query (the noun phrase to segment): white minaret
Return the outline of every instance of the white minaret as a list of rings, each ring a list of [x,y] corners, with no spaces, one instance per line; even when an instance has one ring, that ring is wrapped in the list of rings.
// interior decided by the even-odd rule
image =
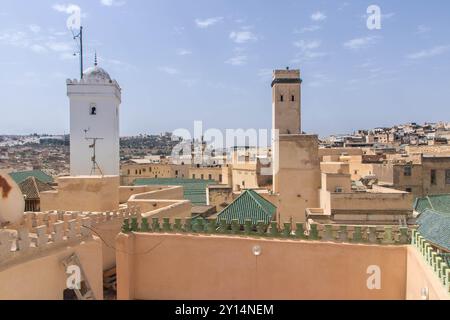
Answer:
[[[110,77],[106,71],[97,66],[97,60],[94,66],[84,71],[82,80],[67,80],[67,88],[70,101],[70,176],[101,175],[112,175],[119,176],[120,164],[119,137],[119,107],[121,103],[121,89],[118,83]]]

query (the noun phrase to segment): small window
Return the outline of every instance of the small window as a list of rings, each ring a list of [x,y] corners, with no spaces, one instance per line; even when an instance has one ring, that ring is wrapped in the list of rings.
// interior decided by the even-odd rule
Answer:
[[[213,175],[209,174],[209,180],[212,180],[212,176]]]
[[[411,177],[412,175],[412,167],[410,166],[405,166],[404,169],[404,176]]]
[[[291,97],[291,101],[294,102],[295,102],[295,97],[293,94]]]
[[[282,94],[280,97],[280,101],[283,102],[284,101],[284,97]]]
[[[430,179],[431,177],[431,185],[436,185],[437,183],[437,179],[436,170],[431,170]]]
[[[222,183],[223,179],[223,177],[221,173],[219,176],[219,182]]]
[[[90,107],[90,115],[97,115],[97,106],[95,104],[91,104]]]
[[[196,175],[194,173],[192,176],[192,179],[196,180],[194,179],[196,179]]]
[[[204,175],[202,174],[201,176],[201,180],[204,180]]]
[[[130,175],[130,170],[128,170],[128,175]]]
[[[335,193],[343,193],[343,188],[341,187],[336,187],[335,189]]]
[[[450,170],[446,170],[446,185],[450,185]]]
[[[406,188],[406,192],[411,193],[412,193],[412,188]]]

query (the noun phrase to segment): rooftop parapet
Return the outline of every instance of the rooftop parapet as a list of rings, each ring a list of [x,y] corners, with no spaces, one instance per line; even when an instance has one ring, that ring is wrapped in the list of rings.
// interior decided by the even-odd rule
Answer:
[[[65,212],[61,211],[41,212],[26,212],[23,226],[16,230],[12,230],[0,229],[0,264],[13,262],[20,258],[31,257],[44,251],[75,244],[90,238],[95,234],[95,228],[111,221],[119,219],[121,220],[140,215],[140,208],[135,206],[111,212]]]
[[[175,219],[175,223],[171,223],[169,218],[160,219],[155,218],[150,221],[148,218],[135,217],[125,218],[122,230],[123,233],[139,232],[166,233],[180,233],[195,234],[218,235],[276,238],[280,238],[294,240],[303,240],[348,243],[353,243],[385,245],[405,245],[411,243],[411,231],[407,228],[382,227],[378,226],[330,225],[326,225],[299,223],[294,224],[286,223],[281,227],[276,222],[272,222],[269,227],[265,222],[261,221],[256,225],[252,224],[252,220],[246,220],[244,225],[239,224],[238,220],[235,220],[229,225],[225,219],[218,222],[216,219],[199,220],[194,222],[191,218],[181,219]]]
[[[446,292],[450,294],[450,267],[446,261],[439,254],[432,246],[417,230],[412,230],[412,245],[420,252],[424,259],[431,268],[435,274],[439,279],[446,289]]]

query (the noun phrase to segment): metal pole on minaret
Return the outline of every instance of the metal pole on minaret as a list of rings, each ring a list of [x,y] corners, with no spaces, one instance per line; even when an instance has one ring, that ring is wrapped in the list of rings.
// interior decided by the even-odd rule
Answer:
[[[80,26],[80,70],[81,79],[83,79],[83,72],[84,68],[83,63],[83,26]]]
[[[78,34],[77,35],[73,34],[73,39],[76,40],[78,39],[79,41],[79,52],[74,53],[74,55],[75,57],[77,53],[78,54],[80,55],[80,79],[83,79],[84,63],[84,59],[83,40],[83,26],[80,26],[80,30]]]

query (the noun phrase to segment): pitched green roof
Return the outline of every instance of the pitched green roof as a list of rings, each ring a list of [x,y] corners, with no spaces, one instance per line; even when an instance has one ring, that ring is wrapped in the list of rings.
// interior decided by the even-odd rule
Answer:
[[[252,190],[246,190],[234,201],[218,215],[218,221],[225,219],[230,225],[233,220],[239,220],[239,223],[243,225],[246,220],[252,220],[252,224],[255,225],[260,221],[264,221],[266,224],[270,224],[274,217],[277,209],[274,205]]]
[[[428,240],[432,243],[437,245],[450,251],[450,214],[447,214],[428,209],[420,215],[417,221],[419,225],[418,230],[423,237]]]
[[[40,181],[44,183],[53,183],[53,178],[49,175],[40,170],[34,170],[32,171],[13,172],[9,174],[14,181],[18,184],[22,183],[24,181],[30,177],[33,177]]]
[[[434,195],[422,198],[417,199],[415,205],[415,210],[420,213],[422,213],[428,210],[432,210],[438,212],[450,215],[450,194],[445,195]]]
[[[210,180],[181,179],[166,179],[161,178],[157,179],[139,179],[135,180],[134,184],[135,186],[150,185],[173,186],[182,186],[184,189],[184,195],[185,199],[190,200],[193,205],[206,205],[207,201],[206,196],[206,190],[208,185],[212,185],[217,183],[217,182]]]
[[[417,224],[419,225],[418,231],[430,242],[445,249],[450,251],[450,195],[434,195],[417,199],[414,208],[420,214],[417,220]]]

